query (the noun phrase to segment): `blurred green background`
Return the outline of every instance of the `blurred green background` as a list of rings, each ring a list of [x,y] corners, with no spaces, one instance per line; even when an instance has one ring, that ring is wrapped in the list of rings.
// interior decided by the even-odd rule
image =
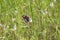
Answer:
[[[0,0],[0,40],[60,40],[60,0]],[[33,22],[31,24],[31,28],[27,28],[30,26],[26,24],[25,24],[23,20],[22,19],[22,15],[27,15],[31,17]]]

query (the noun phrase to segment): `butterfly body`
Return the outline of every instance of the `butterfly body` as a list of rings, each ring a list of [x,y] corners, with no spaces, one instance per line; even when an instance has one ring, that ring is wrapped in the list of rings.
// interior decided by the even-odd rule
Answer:
[[[31,24],[32,20],[29,16],[24,15],[22,16],[23,20],[27,23],[30,22]]]

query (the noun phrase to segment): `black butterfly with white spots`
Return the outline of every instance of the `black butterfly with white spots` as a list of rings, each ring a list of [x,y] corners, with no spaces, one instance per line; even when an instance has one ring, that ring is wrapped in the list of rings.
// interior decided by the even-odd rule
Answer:
[[[32,19],[28,16],[24,15],[22,17],[25,23],[32,23]]]

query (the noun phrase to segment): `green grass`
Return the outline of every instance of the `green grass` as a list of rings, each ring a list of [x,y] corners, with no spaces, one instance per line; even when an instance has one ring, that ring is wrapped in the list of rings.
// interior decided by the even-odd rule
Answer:
[[[0,40],[60,40],[60,1],[59,0],[53,1],[55,0],[0,0]],[[27,24],[26,25],[22,19],[22,15],[27,15],[31,17],[33,21],[31,24],[31,28],[27,28],[30,26]]]

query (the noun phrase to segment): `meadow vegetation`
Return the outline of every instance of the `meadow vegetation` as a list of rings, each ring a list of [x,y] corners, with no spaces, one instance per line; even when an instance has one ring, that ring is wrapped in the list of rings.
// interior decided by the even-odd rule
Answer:
[[[60,40],[60,0],[0,0],[0,40]],[[30,26],[30,29],[29,27],[28,29],[29,25],[25,24],[23,20],[22,19],[22,15],[27,15],[31,17],[32,18],[32,22]]]

